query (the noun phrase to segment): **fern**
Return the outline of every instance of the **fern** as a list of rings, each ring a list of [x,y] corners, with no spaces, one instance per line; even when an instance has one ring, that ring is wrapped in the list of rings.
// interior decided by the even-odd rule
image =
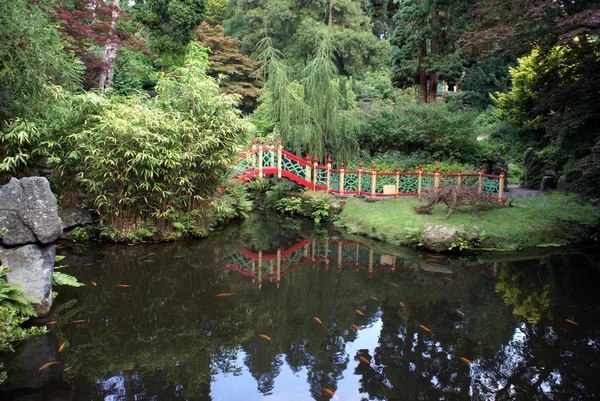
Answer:
[[[53,285],[65,285],[75,287],[80,287],[84,285],[84,284],[78,281],[74,276],[67,274],[59,272],[54,272],[52,277],[53,283]]]

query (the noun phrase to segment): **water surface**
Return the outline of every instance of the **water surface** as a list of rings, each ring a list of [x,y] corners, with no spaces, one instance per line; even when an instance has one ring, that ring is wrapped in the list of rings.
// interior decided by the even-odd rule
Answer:
[[[66,256],[67,271],[87,285],[81,288],[62,288],[48,326],[51,332],[25,345],[6,362],[11,376],[0,399],[72,400],[434,400],[568,400],[599,399],[600,311],[597,297],[600,278],[597,256],[589,250],[557,249],[538,256],[512,254],[445,257],[359,241],[330,230],[316,229],[305,221],[256,216],[208,239],[175,244],[102,246],[86,247],[71,244],[59,251]],[[50,361],[60,362],[40,371],[39,367]],[[63,352],[56,352],[60,344],[65,344]]]

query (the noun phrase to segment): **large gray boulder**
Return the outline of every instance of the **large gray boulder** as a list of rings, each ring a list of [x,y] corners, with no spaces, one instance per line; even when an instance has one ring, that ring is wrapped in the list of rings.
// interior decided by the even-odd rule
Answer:
[[[12,178],[9,183],[0,188],[0,227],[6,227],[9,232],[0,240],[0,244],[7,246],[21,245],[36,242],[47,244],[54,242],[62,233],[62,225],[59,217],[56,199],[50,188],[48,180],[43,177],[27,177],[19,180]]]
[[[456,227],[442,224],[426,224],[423,228],[423,244],[425,248],[437,252],[442,252],[450,250],[459,245],[460,241],[464,241],[469,242],[477,240],[479,236],[479,228],[475,226],[466,227],[461,225]]]
[[[0,245],[0,252],[3,265],[8,267],[12,270],[6,274],[7,281],[21,284],[24,290],[24,294],[33,300],[35,310],[38,316],[42,316],[48,313],[52,304],[52,277],[56,253],[55,248],[53,244],[44,245],[34,244],[30,244],[22,246],[7,248]]]
[[[536,162],[535,152],[532,148],[528,148],[524,153],[524,179],[523,188],[533,188],[536,177],[535,176],[534,169]]]

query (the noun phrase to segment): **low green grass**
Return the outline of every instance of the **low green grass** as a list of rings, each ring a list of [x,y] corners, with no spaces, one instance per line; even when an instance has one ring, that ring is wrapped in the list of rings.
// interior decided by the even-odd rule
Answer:
[[[455,226],[464,224],[477,226],[485,232],[485,240],[481,248],[491,250],[516,250],[531,247],[562,245],[575,242],[596,233],[600,224],[600,210],[592,205],[580,205],[573,196],[556,193],[552,195],[514,199],[512,207],[501,206],[477,211],[477,218],[472,218],[470,205],[458,208],[446,219],[446,206],[438,205],[430,215],[419,215],[414,212],[413,205],[422,205],[417,198],[393,199],[371,202],[356,198],[347,199],[344,209],[340,215],[337,224],[344,227],[352,233],[364,235],[398,245],[410,245],[411,241],[407,237],[412,230],[417,229],[428,223],[440,223]]]

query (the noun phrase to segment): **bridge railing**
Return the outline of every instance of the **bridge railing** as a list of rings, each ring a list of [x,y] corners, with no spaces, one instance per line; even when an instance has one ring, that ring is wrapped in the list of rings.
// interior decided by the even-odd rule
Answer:
[[[340,196],[363,196],[373,199],[420,196],[424,188],[452,184],[477,187],[479,191],[487,194],[500,202],[504,202],[505,179],[504,168],[499,175],[484,174],[482,165],[477,173],[463,173],[459,170],[456,174],[442,174],[437,167],[435,173],[424,172],[421,165],[416,172],[401,172],[397,169],[393,172],[378,172],[375,165],[365,169],[360,162],[358,170],[346,170],[344,164],[340,163],[340,169],[333,169],[331,156],[328,156],[326,165],[320,165],[317,156],[313,156],[312,163],[308,154],[304,159],[284,149],[280,139],[276,142],[273,138],[267,146],[261,141],[253,140],[252,148],[240,156],[240,170],[244,170],[245,174],[236,174],[244,180],[257,176],[272,175],[276,174],[278,178],[287,177],[310,189],[323,191]]]

